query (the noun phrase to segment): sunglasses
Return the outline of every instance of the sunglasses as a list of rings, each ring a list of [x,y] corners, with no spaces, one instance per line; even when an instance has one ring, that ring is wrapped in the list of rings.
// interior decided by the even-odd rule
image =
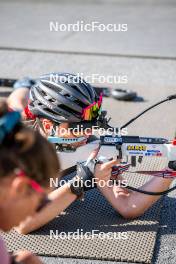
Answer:
[[[101,93],[98,101],[93,103],[85,108],[83,110],[82,116],[83,120],[88,121],[90,121],[96,118],[101,114],[102,106],[102,93]]]
[[[28,178],[23,170],[19,169],[15,169],[15,171],[14,171],[16,176],[19,177],[26,177],[28,181],[27,181],[30,187],[36,192],[43,195],[42,196],[42,197],[37,208],[36,207],[36,212],[42,211],[40,210],[43,209],[50,201],[47,196],[44,189],[34,180]]]

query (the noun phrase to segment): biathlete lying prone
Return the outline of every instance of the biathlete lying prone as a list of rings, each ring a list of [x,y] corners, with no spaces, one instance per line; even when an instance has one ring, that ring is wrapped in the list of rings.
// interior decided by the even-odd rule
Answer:
[[[43,136],[54,136],[55,140],[61,143],[66,139],[71,142],[70,146],[75,149],[87,143],[88,137],[84,132],[74,134],[68,130],[68,133],[62,134],[60,132],[62,128],[67,129],[74,125],[72,124],[95,120],[99,115],[101,110],[102,98],[98,98],[94,89],[84,81],[79,79],[76,83],[73,74],[57,73],[57,77],[51,81],[50,74],[43,76],[29,89],[32,81],[26,79],[22,82],[17,82],[15,86],[16,88],[8,98],[8,104],[11,109],[23,110],[22,115],[25,120],[32,120]],[[106,163],[96,165],[93,174],[97,181],[97,187],[117,212],[126,218],[134,218],[140,216],[158,200],[161,196],[150,196],[140,193],[133,192],[117,186],[110,186],[106,185],[102,188],[98,183],[101,179],[107,182],[110,180],[112,167],[121,161],[113,160]],[[78,190],[72,189],[69,184],[66,184],[48,194],[50,202],[40,211],[19,225],[18,232],[25,234],[37,229],[46,224],[58,215],[77,199]],[[159,192],[168,189],[173,179],[152,177],[147,183],[140,187],[141,190]],[[122,176],[117,176],[117,180],[123,180]],[[83,188],[85,191],[90,189]]]

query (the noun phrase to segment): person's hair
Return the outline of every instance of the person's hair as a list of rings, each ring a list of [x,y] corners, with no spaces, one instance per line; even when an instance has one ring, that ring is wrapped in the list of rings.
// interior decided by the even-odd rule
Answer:
[[[19,168],[23,170],[26,175],[30,178],[35,180],[39,183],[44,186],[49,186],[49,177],[56,177],[59,172],[60,168],[60,164],[55,150],[52,144],[47,141],[38,131],[35,131],[30,128],[19,122],[10,133],[8,133],[0,144],[0,178],[5,177],[13,173],[14,169]],[[8,107],[5,101],[0,101],[0,118],[4,117],[8,112]]]

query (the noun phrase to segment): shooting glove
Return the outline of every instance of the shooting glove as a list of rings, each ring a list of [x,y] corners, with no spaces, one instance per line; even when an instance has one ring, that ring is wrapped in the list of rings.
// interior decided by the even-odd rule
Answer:
[[[76,176],[69,182],[71,191],[79,197],[77,198],[82,198],[84,193],[85,192],[90,190],[94,188],[96,188],[96,184],[94,180],[94,175],[95,167],[97,163],[97,161],[95,158],[88,163],[88,165],[85,165],[86,162],[81,162],[77,163]]]
[[[77,167],[76,172],[77,170],[76,176],[69,182],[71,191],[79,197],[77,198],[82,198],[84,193],[84,192],[88,191],[97,187],[96,183],[96,179],[94,177],[95,170],[95,166],[98,164],[101,164],[109,161],[112,159],[106,159],[108,158],[102,156],[97,159],[92,159],[86,166],[86,162],[81,162],[77,163]],[[113,167],[112,170],[113,172]]]

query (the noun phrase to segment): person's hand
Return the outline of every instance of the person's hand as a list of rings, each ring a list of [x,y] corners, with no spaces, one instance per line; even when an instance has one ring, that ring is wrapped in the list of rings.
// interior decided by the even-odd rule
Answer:
[[[97,164],[95,168],[95,172],[94,176],[97,180],[98,181],[102,180],[106,182],[110,180],[111,178],[112,167],[118,164],[119,161],[117,160],[111,160],[111,161],[103,163],[104,164]]]

